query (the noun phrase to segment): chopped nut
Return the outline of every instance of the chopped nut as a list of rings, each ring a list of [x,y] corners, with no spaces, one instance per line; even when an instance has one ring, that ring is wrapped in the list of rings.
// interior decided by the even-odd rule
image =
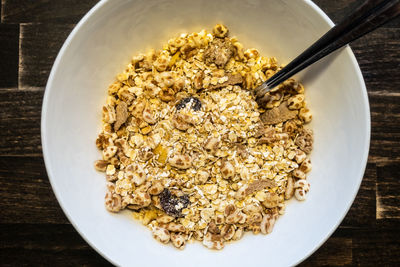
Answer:
[[[217,226],[214,220],[213,221],[212,219],[208,225],[208,231],[214,234],[219,234],[221,231]]]
[[[166,229],[172,232],[185,232],[186,230],[184,226],[183,225],[172,222],[171,222],[166,225]]]
[[[203,231],[201,230],[196,230],[193,235],[193,237],[196,239],[194,240],[201,241],[203,240]]]
[[[233,226],[228,224],[224,225],[221,229],[221,234],[222,238],[224,238],[226,240],[231,240],[235,234],[235,230]]]
[[[205,144],[204,147],[207,151],[213,153],[211,154],[215,154],[218,150],[221,144],[218,138],[212,137],[208,139]]]
[[[125,177],[133,182],[137,185],[141,185],[146,181],[147,177],[146,173],[145,172],[141,166],[137,164],[131,164],[125,168]]]
[[[137,118],[142,118],[142,115],[144,110],[146,106],[146,100],[143,98],[138,98],[132,105],[132,111],[131,111],[133,115]]]
[[[117,131],[121,126],[121,125],[125,123],[128,118],[129,114],[128,113],[128,107],[126,103],[122,101],[117,105],[116,110],[116,121],[114,125],[114,130]]]
[[[118,177],[116,173],[112,174],[114,175],[106,175],[106,180],[109,182],[114,182],[119,179],[118,178]]]
[[[229,224],[244,223],[246,221],[247,215],[242,212],[238,210],[237,209],[234,213],[226,217],[226,223]]]
[[[197,90],[199,90],[203,88],[203,82],[204,76],[205,76],[203,71],[201,71],[197,73],[196,74],[194,78],[193,85],[194,83],[194,88]]]
[[[207,222],[211,221],[211,217],[214,216],[214,209],[212,208],[203,208],[205,209],[201,210],[200,215],[202,219],[203,219]]]
[[[172,122],[174,127],[180,130],[185,131],[189,129],[193,124],[192,118],[185,114],[176,113],[173,117],[173,118]]]
[[[222,176],[226,179],[233,177],[235,174],[235,167],[228,161],[223,161],[221,165],[221,169],[220,169]]]
[[[170,157],[168,161],[170,164],[172,166],[179,169],[187,169],[191,167],[192,165],[192,159],[187,155],[175,155],[171,157]]]
[[[254,224],[261,223],[263,216],[262,217],[261,213],[257,212],[255,213],[249,214],[246,220],[246,223],[250,225]]]
[[[122,207],[122,203],[121,196],[117,194],[111,192],[107,192],[106,196],[105,197],[105,205],[107,209],[108,210],[112,212],[116,212],[120,211]]]
[[[196,176],[196,180],[197,180],[199,184],[203,184],[206,183],[210,176],[209,172],[208,172],[204,170],[200,170],[197,174]]]
[[[149,194],[144,192],[136,191],[133,198],[133,204],[141,207],[145,207],[150,205],[151,203],[151,199]]]
[[[234,48],[232,44],[228,38],[222,39],[217,38],[212,41],[209,45],[207,49],[205,50],[204,55],[205,62],[209,65],[213,63],[219,67],[224,67],[231,57],[233,56],[234,52]]]
[[[154,155],[150,147],[145,147],[141,149],[140,149],[138,153],[138,157],[141,161],[146,162],[150,160],[153,156]]]
[[[107,164],[106,173],[108,175],[114,175],[116,171],[115,166],[111,164],[109,164],[108,166]]]
[[[224,244],[221,237],[219,235],[215,235],[209,232],[204,236],[203,243],[204,246],[210,249],[214,249],[219,250],[223,248],[224,246]]]
[[[164,187],[160,181],[155,181],[149,189],[148,192],[151,195],[159,195],[164,189]]]
[[[116,153],[118,150],[117,146],[108,146],[107,148],[103,150],[103,158],[104,160],[108,160],[112,158]]]
[[[161,216],[156,219],[158,223],[159,222],[161,224],[167,224],[174,220],[174,217],[167,215],[163,215]]]
[[[264,215],[263,219],[260,224],[260,228],[262,233],[264,234],[268,234],[272,232],[276,220],[276,216],[269,214],[265,214],[267,215]]]
[[[171,241],[173,245],[177,248],[182,249],[185,247],[186,239],[186,238],[183,234],[171,233]]]
[[[275,193],[267,193],[267,199],[261,203],[267,208],[273,208],[278,206],[280,200],[279,195],[278,195]]]
[[[227,217],[231,215],[236,212],[237,209],[235,205],[234,204],[230,204],[226,206],[224,210],[224,214],[226,218]]]
[[[116,118],[116,115],[114,107],[110,105],[108,105],[103,107],[103,121],[110,124],[115,122]]]
[[[157,240],[165,244],[169,242],[170,240],[170,234],[168,230],[160,227],[154,227],[153,230],[153,237]]]
[[[102,172],[105,172],[108,164],[107,161],[101,160],[96,160],[94,166],[95,164],[95,169]]]
[[[243,236],[244,232],[243,227],[238,227],[240,228],[237,228],[232,238],[232,240],[236,240],[234,241],[240,240]]]
[[[147,108],[144,108],[142,115],[144,121],[150,124],[155,124],[157,121],[153,114],[153,112],[149,107],[145,107]]]
[[[285,191],[285,199],[291,199],[293,197],[294,191],[294,179],[292,177],[288,177],[287,183]]]

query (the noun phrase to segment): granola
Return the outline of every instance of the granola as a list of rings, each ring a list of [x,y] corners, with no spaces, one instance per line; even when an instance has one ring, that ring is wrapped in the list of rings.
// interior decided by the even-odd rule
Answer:
[[[281,68],[275,58],[262,57],[256,49],[245,50],[235,37],[228,37],[229,30],[224,26],[218,23],[210,34],[203,30],[197,33],[183,34],[168,41],[160,51],[151,50],[147,53],[134,56],[126,68],[108,88],[108,95],[103,110],[102,130],[96,141],[96,145],[102,152],[102,159],[95,162],[95,169],[105,172],[107,182],[106,207],[111,213],[126,209],[132,210],[134,216],[151,229],[154,237],[162,243],[172,243],[176,248],[183,249],[189,241],[199,240],[207,248],[222,249],[227,242],[238,240],[247,232],[267,234],[271,232],[279,216],[284,213],[285,201],[295,196],[298,200],[305,200],[310,188],[305,176],[311,169],[310,153],[312,149],[313,137],[312,131],[303,127],[313,118],[306,105],[303,85],[291,79],[262,97],[263,106],[257,105],[253,90]]]

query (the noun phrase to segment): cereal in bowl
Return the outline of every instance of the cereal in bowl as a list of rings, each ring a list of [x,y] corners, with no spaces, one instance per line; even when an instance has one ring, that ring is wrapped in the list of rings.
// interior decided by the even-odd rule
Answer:
[[[105,207],[111,212],[118,212],[124,209],[131,209],[134,216],[151,229],[154,238],[165,244],[172,243],[176,248],[183,249],[188,241],[197,240],[209,249],[222,249],[226,243],[239,239],[247,232],[267,234],[271,232],[277,219],[284,214],[285,201],[294,197],[299,200],[305,200],[310,189],[306,176],[311,170],[310,155],[313,143],[313,133],[304,126],[311,121],[312,115],[306,105],[303,85],[290,79],[263,96],[263,106],[259,106],[255,100],[254,89],[281,69],[275,58],[264,57],[255,49],[244,50],[243,45],[234,37],[229,37],[229,29],[218,23],[210,34],[205,29],[197,33],[183,34],[168,41],[160,51],[151,50],[146,53],[134,56],[124,72],[118,75],[116,81],[109,86],[107,99],[103,109],[103,127],[95,143],[102,152],[102,159],[95,162],[95,168],[105,173],[107,184]]]

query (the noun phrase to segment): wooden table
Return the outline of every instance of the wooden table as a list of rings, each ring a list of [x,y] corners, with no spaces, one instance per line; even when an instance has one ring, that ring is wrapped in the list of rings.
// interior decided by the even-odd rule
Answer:
[[[78,21],[98,0],[1,0],[0,46],[0,250],[0,265],[53,265],[109,265],[109,263],[93,250],[80,236],[65,217],[51,189],[43,161],[40,137],[40,119],[42,99],[47,78],[54,60],[65,39]],[[372,129],[370,153],[366,172],[358,195],[348,214],[340,226],[323,246],[301,265],[307,266],[322,265],[338,266],[369,265],[381,266],[400,265],[400,199],[399,195],[400,161],[400,77],[398,68],[400,64],[400,21],[396,20],[357,41],[351,46],[359,62],[366,82],[371,108]],[[317,4],[337,23],[363,0],[315,0]]]

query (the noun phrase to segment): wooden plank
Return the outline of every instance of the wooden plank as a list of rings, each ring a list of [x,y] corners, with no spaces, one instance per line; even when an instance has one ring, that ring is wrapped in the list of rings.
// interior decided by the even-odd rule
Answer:
[[[366,168],[363,180],[356,198],[353,204],[341,225],[341,227],[363,227],[365,228],[374,226],[376,223],[376,179],[377,181],[376,172],[376,165],[372,163],[369,163]]]
[[[384,164],[400,163],[400,95],[392,94],[387,95],[383,94],[370,94],[371,124],[371,133],[370,156],[370,162],[376,163],[381,165]]]
[[[28,0],[3,0],[3,5],[2,22],[9,23],[19,23],[42,22],[52,22],[56,21],[58,23],[77,23],[99,0],[67,0],[69,1],[61,0],[38,0],[32,1]]]
[[[1,198],[0,207],[0,223],[55,223],[64,224],[69,223],[62,211],[52,191],[45,169],[42,157],[0,157],[0,194]]]
[[[376,215],[377,219],[382,219],[393,218],[400,219],[400,193],[399,195],[400,187],[399,179],[400,177],[400,167],[399,163],[394,165],[387,165],[378,167],[377,172],[377,180],[378,180],[376,196],[376,204],[377,208]]]
[[[364,76],[365,81],[369,92],[376,91],[383,91],[400,93],[400,77],[395,72],[399,65],[400,51],[400,28],[389,28],[383,27],[372,32],[351,44],[351,47],[355,54]]]
[[[341,21],[351,13],[357,6],[361,5],[364,1],[365,0],[338,0],[334,1],[330,0],[314,0],[313,2],[319,6],[335,23],[339,23]]]
[[[40,126],[41,107],[43,95],[43,90],[35,91],[22,91],[15,89],[9,90],[0,90],[0,110],[7,112],[0,112],[0,155],[4,156],[7,155],[41,155]]]
[[[0,253],[1,265],[4,266],[112,266],[88,245],[80,236],[71,225],[33,224],[0,224]]]
[[[20,47],[19,82],[19,88],[21,89],[43,87],[46,85],[47,79],[55,59],[62,45],[74,26],[70,24],[21,24],[20,30],[21,34]]]
[[[352,230],[353,240],[353,262],[354,266],[400,266],[400,230],[399,232],[400,224],[398,220],[393,224],[391,229],[383,229],[379,227],[375,229],[364,229]]]
[[[1,46],[0,53],[0,88],[14,87],[18,87],[18,65],[19,57],[18,53],[19,33],[19,26],[15,24],[0,24],[0,42]]]
[[[335,232],[321,248],[316,251],[313,255],[303,262],[300,266],[399,266],[400,262],[400,234],[399,230],[400,226],[399,220],[390,222],[392,223],[383,227],[378,224],[373,227],[365,228],[338,228]]]
[[[352,245],[353,241],[351,236],[351,232],[345,231],[338,229],[317,251],[302,263],[299,266],[303,267],[308,266],[352,266],[353,259],[352,250]],[[344,231],[347,234],[343,234]]]
[[[358,7],[366,0],[334,0],[336,1],[328,0],[314,0],[313,2],[317,4],[335,23],[338,23],[351,14]],[[387,27],[400,27],[400,19],[395,19],[395,20],[384,26]]]

